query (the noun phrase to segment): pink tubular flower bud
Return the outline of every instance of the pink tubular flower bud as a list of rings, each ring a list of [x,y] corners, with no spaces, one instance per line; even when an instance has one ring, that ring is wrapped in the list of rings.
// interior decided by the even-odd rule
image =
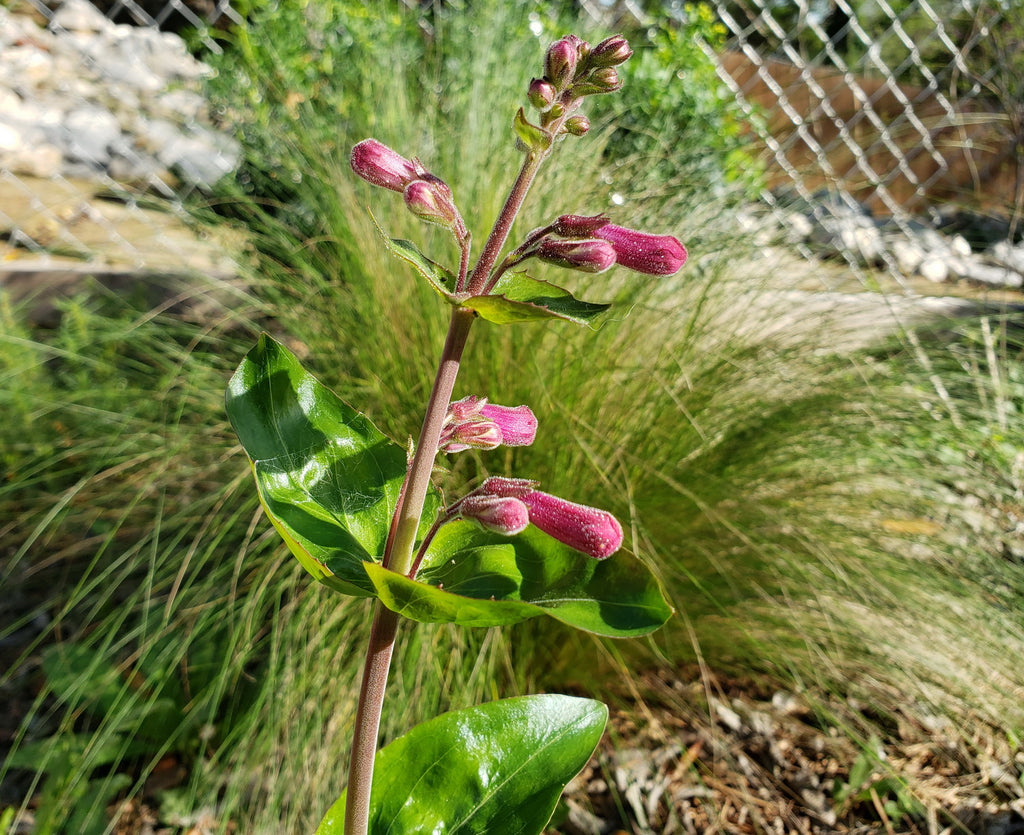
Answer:
[[[532,491],[520,499],[528,509],[530,522],[549,535],[566,545],[596,559],[604,559],[620,549],[623,538],[623,532],[617,520],[608,512],[571,502],[540,491]]]
[[[550,228],[554,234],[564,238],[592,238],[597,230],[608,225],[608,217],[603,214],[595,216],[583,216],[566,214],[557,218]]]
[[[476,420],[458,424],[453,426],[439,445],[439,451],[447,453],[455,453],[471,449],[492,450],[503,444],[503,435],[498,425],[486,420]]]
[[[512,407],[488,404],[485,398],[470,396],[451,404],[439,441],[439,452],[456,453],[471,448],[489,450],[501,446],[525,446],[533,443],[536,435],[537,420],[527,405]]]
[[[622,64],[632,56],[633,52],[625,38],[620,35],[615,35],[604,40],[594,46],[590,54],[590,65],[596,67],[613,67]]]
[[[543,111],[550,107],[554,102],[557,95],[556,89],[550,82],[540,79],[533,79],[528,90],[528,98],[531,104],[535,109]]]
[[[545,58],[545,78],[557,89],[563,88],[574,79],[578,60],[580,39],[575,36],[569,35],[551,44],[547,51]]]
[[[522,479],[494,476],[486,479],[473,493],[474,494],[504,497],[520,498],[533,492],[538,483],[528,479]]]
[[[519,498],[481,495],[468,495],[457,505],[460,517],[476,522],[486,529],[504,535],[511,536],[524,531],[530,521],[529,512],[525,504]]]
[[[545,239],[538,244],[535,254],[541,260],[559,266],[591,273],[603,272],[616,264],[616,252],[614,246],[603,240],[592,239],[572,240]]]
[[[658,235],[632,230],[612,224],[606,224],[593,233],[594,237],[609,242],[612,246],[619,264],[633,270],[650,275],[671,275],[678,271],[687,261],[687,250],[674,236]]]
[[[450,188],[440,179],[428,175],[409,183],[404,190],[404,197],[407,208],[423,220],[453,229],[457,224],[460,216],[454,204]]]
[[[584,136],[590,129],[590,121],[584,116],[578,115],[570,118],[564,123],[564,128],[567,133],[574,136]]]
[[[408,185],[419,176],[414,163],[376,140],[371,138],[362,141],[353,147],[350,158],[351,167],[356,174],[371,183],[394,191],[403,192]]]

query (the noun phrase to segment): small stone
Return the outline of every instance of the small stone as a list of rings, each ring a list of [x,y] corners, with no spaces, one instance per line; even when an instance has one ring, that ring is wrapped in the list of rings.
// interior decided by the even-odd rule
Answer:
[[[942,258],[927,256],[920,264],[917,268],[917,273],[924,278],[935,283],[941,283],[945,282],[949,279],[950,271],[946,262]]]
[[[109,30],[113,24],[94,6],[85,0],[64,0],[51,18],[50,29],[56,32],[63,30],[71,32],[98,32]]]

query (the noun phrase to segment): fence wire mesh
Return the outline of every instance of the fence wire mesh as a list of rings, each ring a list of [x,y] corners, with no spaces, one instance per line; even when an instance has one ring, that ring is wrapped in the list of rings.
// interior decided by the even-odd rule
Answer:
[[[1015,122],[1007,112],[1023,94],[992,46],[1014,12],[1016,0],[706,0],[725,29],[723,42],[702,44],[749,119],[753,139],[763,151],[770,177],[764,200],[785,223],[794,200],[803,203],[817,222],[866,208],[909,236],[917,218],[946,205],[1002,210],[1021,203],[1020,183],[1006,172],[1021,144],[1019,111]],[[113,97],[128,89],[119,114],[135,105],[134,138],[111,121],[110,91],[97,91],[107,76],[133,73],[111,58],[129,30],[152,34],[146,50],[186,51],[166,29],[187,30],[209,51],[221,50],[209,26],[244,22],[227,0],[70,0],[56,6],[40,0],[8,0],[0,9],[0,233],[0,260],[13,261],[28,253],[42,259],[57,255],[143,266],[161,249],[171,263],[190,248],[183,236],[167,230],[166,215],[185,221],[184,202],[201,183],[231,165],[230,147],[215,141],[201,103],[154,81],[149,89],[139,78],[120,78]],[[166,140],[178,150],[177,177],[145,164],[145,147],[168,131],[165,105],[175,96],[180,132]],[[616,4],[583,0],[582,8],[607,22],[610,14],[644,20],[647,12],[636,0]],[[70,34],[79,58],[77,66],[46,65],[53,52],[46,40]],[[213,171],[189,171],[184,146],[206,141]],[[67,23],[66,10],[78,4],[101,16],[109,30],[101,41],[96,23]],[[39,101],[52,86],[67,98],[48,116],[30,110],[54,103]],[[899,278],[901,269],[887,246],[870,256]],[[852,239],[841,252],[856,270],[868,261]],[[202,69],[199,63],[181,70],[198,92]],[[145,204],[152,194],[161,197],[160,214]],[[104,128],[110,156],[98,159]],[[93,30],[91,40],[68,26]],[[52,166],[52,153],[60,153],[62,165]],[[45,79],[45,72],[64,73],[59,79]],[[42,127],[27,124],[34,116],[42,119]],[[676,12],[685,17],[688,8],[679,2]],[[21,164],[12,148],[21,142]],[[45,155],[60,139],[62,150]]]
[[[178,31],[186,31],[204,51],[221,51],[211,25],[243,22],[226,0],[158,0],[112,0],[47,4],[38,0],[15,0],[0,6],[0,284],[17,284],[16,274],[37,269],[74,268],[84,262],[90,271],[234,272],[227,260],[192,231],[185,202],[203,182],[229,169],[231,144],[213,125],[200,90],[206,67],[193,58]],[[210,170],[193,168],[205,153]]]

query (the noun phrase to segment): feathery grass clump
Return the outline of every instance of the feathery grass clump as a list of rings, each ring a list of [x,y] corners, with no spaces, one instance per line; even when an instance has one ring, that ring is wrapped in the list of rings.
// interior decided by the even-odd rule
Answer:
[[[309,44],[294,46],[255,26],[221,70],[241,114],[248,93],[267,104],[243,130],[250,156],[239,191],[224,191],[212,205],[222,222],[244,225],[250,237],[248,290],[199,323],[101,295],[69,302],[57,332],[30,332],[16,309],[5,308],[0,340],[3,555],[2,584],[22,601],[3,633],[17,648],[0,686],[27,693],[26,679],[41,684],[16,743],[43,771],[32,780],[17,761],[2,777],[27,797],[42,792],[55,832],[64,813],[99,821],[106,801],[141,793],[147,775],[168,759],[189,776],[160,803],[192,812],[206,804],[247,833],[309,831],[340,788],[368,618],[366,605],[311,585],[259,511],[246,462],[222,414],[226,378],[263,327],[288,340],[324,381],[397,440],[415,434],[433,369],[419,359],[436,353],[445,317],[434,293],[379,246],[366,188],[348,173],[347,149],[370,133],[443,175],[479,234],[497,212],[515,161],[506,123],[531,73],[520,58],[530,37],[525,5],[476,3],[458,15],[434,17],[428,38],[413,15],[360,16],[355,4],[279,5],[283,30],[293,14]],[[657,568],[680,615],[656,643],[602,647],[539,620],[505,632],[426,628],[401,644],[384,733],[389,736],[438,711],[544,686],[622,693],[624,670],[648,663],[679,664],[697,655],[714,668],[768,672],[789,686],[872,701],[878,712],[977,717],[1014,736],[1023,730],[1018,521],[1021,501],[1019,333],[1010,318],[969,320],[912,340],[896,331],[876,348],[836,355],[831,333],[805,328],[792,302],[772,295],[789,281],[737,234],[727,185],[697,204],[681,160],[677,187],[646,179],[642,156],[615,168],[602,160],[600,137],[560,149],[563,159],[541,178],[520,231],[562,212],[605,209],[635,225],[679,235],[694,256],[680,277],[662,282],[618,275],[588,278],[588,297],[616,299],[638,312],[583,336],[561,327],[476,328],[458,391],[532,404],[545,438],[541,447],[452,460],[460,477],[514,471],[627,519],[627,541]],[[375,219],[394,237],[423,235],[398,204]],[[425,246],[437,261],[452,256],[440,235]]]

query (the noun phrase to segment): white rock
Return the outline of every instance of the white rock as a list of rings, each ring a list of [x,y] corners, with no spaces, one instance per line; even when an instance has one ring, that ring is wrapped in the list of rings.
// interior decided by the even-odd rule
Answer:
[[[988,253],[989,257],[996,263],[1014,271],[1024,274],[1024,244],[1013,245],[1008,240],[998,242],[992,246]]]
[[[972,254],[972,249],[969,242],[961,234],[955,234],[949,241],[949,245],[951,250],[954,255],[964,258],[969,258]]]
[[[15,173],[40,178],[52,178],[58,176],[61,172],[63,161],[63,155],[60,149],[53,145],[45,143],[41,143],[24,148],[11,159],[9,168]]]
[[[95,6],[85,0],[64,0],[51,18],[50,25],[51,30],[56,31],[65,30],[71,32],[99,32],[111,29],[113,25]]]
[[[937,283],[941,283],[945,282],[949,279],[950,271],[946,261],[940,257],[927,256],[920,264],[917,268],[917,273],[922,277],[930,281]]]
[[[0,153],[11,154],[18,151],[22,148],[24,143],[22,133],[15,125],[0,121]]]
[[[901,237],[894,241],[892,248],[893,255],[901,272],[906,275],[913,275],[925,260],[927,255],[926,251],[916,242],[910,239]]]
[[[64,124],[65,136],[65,150],[69,159],[86,163],[91,166],[105,166],[110,158],[110,148],[120,138],[121,128],[118,119],[108,110],[92,106],[84,106],[69,112]]]

